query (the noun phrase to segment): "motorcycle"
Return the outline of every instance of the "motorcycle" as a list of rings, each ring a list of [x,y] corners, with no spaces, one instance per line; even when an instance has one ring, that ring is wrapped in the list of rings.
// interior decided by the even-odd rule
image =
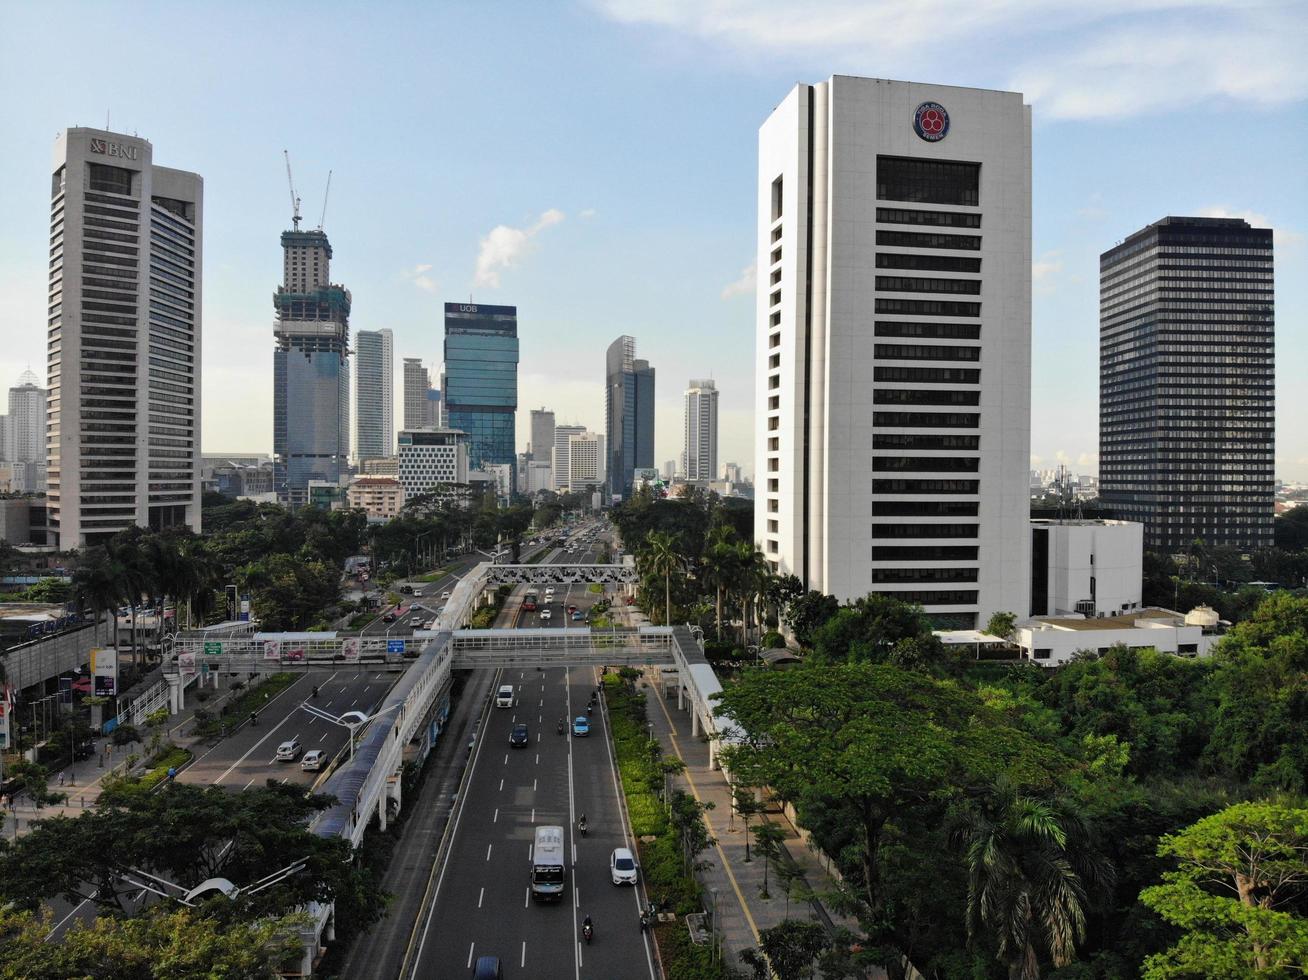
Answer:
[[[557,725],[557,731],[558,735],[563,735],[565,732],[565,726],[564,721],[560,720]]]
[[[589,915],[584,918],[582,929],[583,935],[587,944],[590,944],[593,938],[594,929]]]
[[[640,928],[643,934],[649,930],[651,923],[648,911],[642,911],[639,918],[640,922]]]
[[[311,693],[311,697],[315,699],[319,696],[319,688],[317,685],[313,685]]]
[[[257,727],[257,716],[253,711],[250,715],[250,725],[253,727]]]
[[[583,815],[578,822],[578,828],[580,833],[583,838],[586,836],[588,827],[587,821],[584,815]]]

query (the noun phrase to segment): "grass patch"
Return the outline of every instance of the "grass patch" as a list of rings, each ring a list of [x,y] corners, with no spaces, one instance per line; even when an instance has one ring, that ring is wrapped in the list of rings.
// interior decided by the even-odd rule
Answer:
[[[601,594],[604,592],[604,585],[597,583],[591,583],[588,587],[588,591],[592,593]]]
[[[215,716],[206,711],[196,711],[196,724],[192,734],[201,737],[220,737],[226,729],[230,731],[238,724],[246,720],[251,712],[257,712],[270,699],[291,685],[300,675],[287,672],[270,674],[246,689],[237,697],[224,704],[219,715]]]
[[[179,769],[191,760],[192,754],[189,750],[169,744],[164,747],[147,763],[150,768],[142,775],[108,775],[102,781],[101,800],[106,803],[125,802],[131,798],[151,792],[161,783],[165,781],[170,768]]]
[[[448,574],[448,569],[441,568],[434,571],[420,575],[410,581],[429,583],[435,582],[444,577]]]

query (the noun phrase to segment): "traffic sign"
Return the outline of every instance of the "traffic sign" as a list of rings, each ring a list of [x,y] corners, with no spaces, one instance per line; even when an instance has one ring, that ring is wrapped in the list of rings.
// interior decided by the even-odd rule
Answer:
[[[392,639],[387,641],[387,653],[398,653],[403,654],[406,649],[406,641],[402,639]]]
[[[221,656],[223,652],[223,645],[221,641],[206,641],[203,645],[203,651],[206,656]]]

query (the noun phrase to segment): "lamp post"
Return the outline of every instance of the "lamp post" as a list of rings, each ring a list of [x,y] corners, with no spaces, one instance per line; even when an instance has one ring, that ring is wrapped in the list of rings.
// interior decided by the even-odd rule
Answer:
[[[350,759],[353,760],[355,736],[357,730],[381,715],[401,707],[403,702],[397,703],[370,715],[360,711],[350,711],[338,716],[303,702],[298,706],[312,715],[348,729],[350,746]]]

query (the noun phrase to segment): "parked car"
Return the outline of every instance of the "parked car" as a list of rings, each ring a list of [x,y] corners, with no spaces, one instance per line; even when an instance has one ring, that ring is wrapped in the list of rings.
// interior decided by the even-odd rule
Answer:
[[[276,759],[279,761],[294,761],[299,758],[303,748],[298,738],[293,738],[281,743],[276,750]]]
[[[638,878],[638,868],[632,852],[627,847],[619,847],[612,850],[610,862],[611,881],[615,886],[625,884],[636,885]]]
[[[320,749],[313,749],[306,753],[301,761],[301,767],[303,771],[316,771],[320,770],[326,760],[325,752]]]

